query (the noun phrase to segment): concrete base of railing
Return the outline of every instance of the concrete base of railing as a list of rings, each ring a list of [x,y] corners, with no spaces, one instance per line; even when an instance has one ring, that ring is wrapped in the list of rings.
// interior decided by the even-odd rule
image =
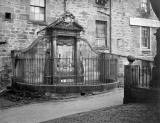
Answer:
[[[115,88],[117,88],[119,84],[119,82],[107,83],[100,83],[96,85],[41,85],[29,84],[17,82],[14,82],[12,85],[13,88],[19,90],[24,91],[22,90],[27,91],[37,91],[44,92],[59,93],[63,94],[70,93],[88,93],[96,91],[103,91]]]
[[[127,89],[125,88],[124,97],[124,101],[125,105],[127,103],[139,102],[152,103],[160,103],[160,88],[145,88],[131,87],[132,88],[127,88]]]

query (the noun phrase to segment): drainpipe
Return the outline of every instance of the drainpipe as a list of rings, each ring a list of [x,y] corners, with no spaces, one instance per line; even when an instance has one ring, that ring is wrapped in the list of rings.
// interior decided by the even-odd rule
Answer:
[[[64,0],[64,14],[66,11],[66,4],[67,0]]]
[[[112,53],[112,42],[111,44],[112,36],[112,18],[111,13],[112,15],[112,9],[111,11],[112,7],[111,9],[112,5],[111,0],[110,0],[109,4],[110,3],[109,7],[110,9],[110,53]]]

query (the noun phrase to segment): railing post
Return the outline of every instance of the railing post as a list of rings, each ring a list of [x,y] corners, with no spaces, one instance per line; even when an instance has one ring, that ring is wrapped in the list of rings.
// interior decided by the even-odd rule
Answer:
[[[130,102],[131,94],[131,89],[132,77],[132,73],[131,75],[132,71],[132,66],[130,65],[126,65],[124,68],[124,96],[123,103],[125,104]]]
[[[48,69],[51,69],[51,84],[53,84],[53,67],[54,69],[53,63],[53,59],[54,61],[53,56],[53,50],[54,46],[53,48],[53,42],[52,37],[50,37],[51,47],[51,59],[50,60],[51,64],[51,68]]]
[[[135,58],[131,56],[128,56],[127,58],[129,62],[129,65],[125,65],[124,70],[124,97],[123,102],[124,104],[128,103],[132,101],[131,90],[132,87],[135,86],[135,83],[138,83],[138,77],[135,75],[139,75],[139,74],[135,72],[134,74],[134,69],[136,72],[137,65],[132,65],[132,64],[135,60]],[[138,72],[138,69],[137,70]]]
[[[57,46],[56,41],[56,35],[52,35],[54,36],[51,36],[50,40],[51,44],[51,69],[50,67],[51,71],[51,84],[53,84],[54,80],[54,76],[56,72],[56,63],[57,65],[56,61],[56,57],[55,59],[56,55],[56,44]]]
[[[75,39],[75,43],[74,56],[74,66],[75,80],[77,84],[78,80],[78,67],[77,64],[78,66],[77,61],[78,63],[77,58],[77,39]]]
[[[12,50],[11,52],[11,56],[12,68],[12,72],[14,78],[15,76],[15,61],[14,50]]]

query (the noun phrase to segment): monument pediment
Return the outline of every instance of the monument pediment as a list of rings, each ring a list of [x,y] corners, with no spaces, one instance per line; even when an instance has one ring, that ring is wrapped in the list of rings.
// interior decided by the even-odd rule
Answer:
[[[53,29],[57,29],[68,30],[78,31],[82,31],[84,29],[82,27],[75,22],[68,23],[63,21],[53,27]]]
[[[72,13],[68,12],[66,12],[62,15],[55,21],[43,29],[44,30],[50,29],[55,30],[62,30],[75,31],[79,31],[77,32],[83,31],[83,27],[75,21],[75,17]]]

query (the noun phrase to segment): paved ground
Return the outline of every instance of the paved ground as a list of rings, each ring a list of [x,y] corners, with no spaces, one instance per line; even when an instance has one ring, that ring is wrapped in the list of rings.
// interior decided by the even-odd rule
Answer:
[[[160,123],[160,109],[157,105],[141,104],[127,104],[129,105],[124,105],[107,108],[105,108],[93,111],[82,113],[77,114],[60,118],[44,122],[42,123]]]
[[[82,97],[73,99],[69,99],[58,102],[49,102],[34,104],[27,105],[19,107],[12,108],[3,110],[0,110],[0,123],[34,123],[46,121],[64,116],[71,115],[77,113],[85,112],[98,109],[101,108],[113,106],[117,105],[121,105],[123,102],[123,89],[116,89],[110,92],[96,95],[92,96]]]

